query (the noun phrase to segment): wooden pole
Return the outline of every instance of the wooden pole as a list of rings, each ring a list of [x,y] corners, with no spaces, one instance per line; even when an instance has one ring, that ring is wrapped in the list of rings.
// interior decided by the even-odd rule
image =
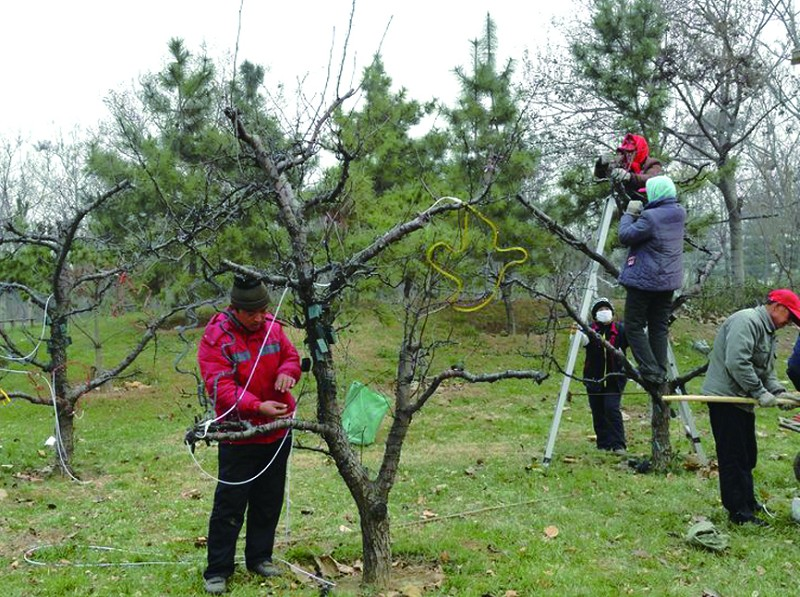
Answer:
[[[684,395],[680,394],[678,395],[668,395],[662,396],[662,400],[669,402],[675,401],[724,403],[739,404],[749,404],[757,406],[758,402],[756,399],[736,396],[722,396],[702,395],[688,394]],[[783,398],[777,397],[777,405],[792,405],[800,408],[800,401],[789,398]]]

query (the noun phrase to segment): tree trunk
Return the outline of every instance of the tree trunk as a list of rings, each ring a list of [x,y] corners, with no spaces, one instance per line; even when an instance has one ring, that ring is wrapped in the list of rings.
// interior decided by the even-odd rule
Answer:
[[[70,398],[71,394],[69,390],[67,348],[71,341],[68,334],[68,321],[64,313],[64,307],[58,302],[51,313],[50,334],[50,339],[48,343],[48,350],[50,354],[50,367],[53,371],[52,380],[52,390],[57,404],[56,408],[61,444],[56,448],[61,452],[56,454],[56,465],[71,472],[71,464],[74,444],[73,427],[74,408],[77,398]]]
[[[307,318],[308,347],[314,357],[313,374],[317,383],[317,416],[320,421],[339,432],[325,438],[336,465],[355,502],[359,512],[362,538],[363,562],[363,583],[380,587],[387,585],[391,572],[391,557],[390,526],[386,501],[376,497],[376,487],[368,479],[367,472],[361,465],[350,447],[341,425],[341,415],[337,398],[337,388],[335,370],[332,357],[327,347],[330,337],[326,331],[332,329],[330,309],[326,308],[319,311],[306,310]]]
[[[376,503],[363,506],[359,504],[362,539],[363,563],[363,583],[377,588],[386,587],[391,574],[391,550],[390,527],[386,503]]]
[[[96,373],[100,373],[103,369],[104,365],[104,352],[103,341],[101,337],[100,324],[100,313],[98,308],[93,315],[93,340],[92,340],[94,347],[94,369]],[[107,384],[103,383],[98,389],[105,387]]]
[[[56,469],[63,472],[72,471],[71,464],[74,452],[74,408],[63,401],[59,399],[57,408],[58,414],[58,429],[61,442],[56,444],[55,463]]]
[[[735,169],[728,172],[724,172],[717,184],[724,199],[728,217],[731,271],[733,278],[734,284],[740,287],[744,284],[745,279],[744,266],[743,235],[741,212],[742,207],[737,193],[735,175]]]
[[[501,296],[505,308],[506,320],[506,333],[509,335],[516,335],[516,323],[512,297],[512,290],[510,285],[501,285]]]
[[[651,456],[652,466],[654,470],[661,472],[665,472],[673,457],[670,439],[670,406],[658,397],[652,397],[651,412],[652,452]]]

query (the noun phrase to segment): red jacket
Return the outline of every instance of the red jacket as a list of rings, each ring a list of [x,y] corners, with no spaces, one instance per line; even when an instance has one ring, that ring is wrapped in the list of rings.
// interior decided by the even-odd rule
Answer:
[[[628,133],[612,159],[602,158],[595,163],[594,176],[599,179],[608,178],[613,168],[623,168],[631,173],[631,178],[623,184],[624,189],[629,198],[638,199],[646,199],[639,191],[644,188],[649,178],[662,174],[662,166],[660,161],[650,156],[648,143],[644,137]],[[627,162],[623,149],[633,150],[630,162]]]
[[[269,400],[286,403],[293,412],[297,404],[290,392],[280,393],[274,386],[278,374],[283,373],[299,381],[301,373],[299,355],[278,322],[273,323],[266,344],[264,339],[273,317],[270,313],[262,328],[255,332],[250,332],[237,321],[232,310],[228,309],[215,315],[207,324],[198,352],[198,362],[208,395],[214,400],[217,417],[221,416],[235,406],[224,420],[246,420],[255,425],[265,424],[273,420],[260,414],[258,409],[261,402]],[[271,443],[284,437],[289,430],[283,429],[263,435],[231,443]],[[262,344],[264,344],[261,356],[246,391],[242,392],[256,363]]]

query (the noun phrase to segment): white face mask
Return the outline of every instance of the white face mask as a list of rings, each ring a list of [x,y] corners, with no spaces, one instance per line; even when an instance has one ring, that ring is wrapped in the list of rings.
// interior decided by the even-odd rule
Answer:
[[[600,323],[610,323],[613,318],[613,312],[608,309],[601,309],[596,312],[595,319]]]

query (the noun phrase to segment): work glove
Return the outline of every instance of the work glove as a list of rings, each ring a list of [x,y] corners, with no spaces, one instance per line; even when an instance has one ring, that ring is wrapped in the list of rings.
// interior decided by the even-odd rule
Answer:
[[[610,176],[611,180],[618,183],[622,183],[626,182],[630,180],[632,176],[630,172],[622,168],[615,168],[611,170]]]
[[[787,401],[778,405],[781,410],[792,410],[796,408],[800,408],[800,395],[796,392],[786,392],[780,394],[780,398]]]
[[[589,337],[581,330],[579,329],[575,331],[575,335],[577,335],[579,342],[581,347],[585,347],[587,346],[589,342]]]
[[[637,216],[640,215],[643,209],[643,205],[642,201],[636,200],[629,201],[627,206],[626,213],[627,213],[633,216]]]
[[[777,399],[775,395],[768,391],[764,391],[758,398],[758,402],[759,406],[764,407],[772,407],[777,405]]]

